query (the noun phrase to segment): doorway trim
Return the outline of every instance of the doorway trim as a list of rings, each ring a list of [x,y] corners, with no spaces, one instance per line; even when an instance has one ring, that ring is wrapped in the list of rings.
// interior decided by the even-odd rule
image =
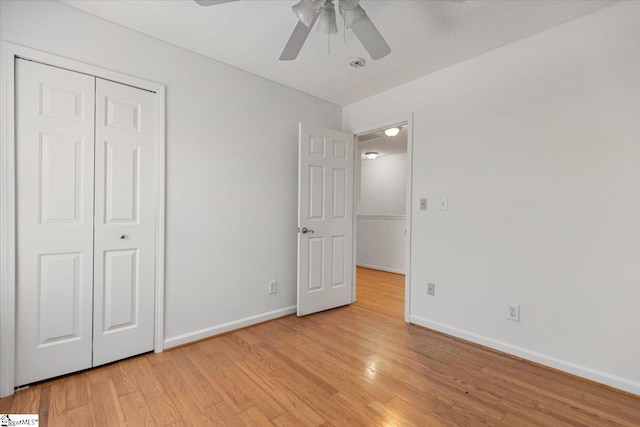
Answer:
[[[407,123],[407,171],[405,232],[406,236],[405,243],[405,290],[404,321],[410,324],[411,278],[411,240],[412,235],[411,231],[412,219],[412,195],[413,137],[413,112],[405,115],[386,120],[380,121],[360,128],[344,131],[353,133],[356,138],[361,135],[384,129],[400,123]],[[354,199],[353,220],[354,225],[353,242],[353,277],[356,278],[357,234],[357,206]],[[354,147],[354,162],[359,161],[357,138]],[[353,296],[353,301],[356,301],[356,288],[354,279]],[[360,173],[360,165],[356,163],[354,170]],[[353,198],[357,197],[356,191]]]
[[[15,59],[20,58],[94,76],[156,93],[156,136],[157,140],[156,187],[155,279],[154,324],[154,352],[163,352],[164,322],[164,310],[165,188],[165,86],[161,84],[120,73],[8,42],[0,41],[0,111],[0,196],[0,398],[14,394],[15,380],[15,348],[16,266],[16,226],[15,123]]]

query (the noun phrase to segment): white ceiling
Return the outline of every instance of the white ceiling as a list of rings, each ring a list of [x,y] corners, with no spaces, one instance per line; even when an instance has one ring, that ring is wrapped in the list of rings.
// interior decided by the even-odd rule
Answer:
[[[391,47],[391,54],[377,61],[372,60],[350,30],[344,34],[341,19],[338,15],[339,33],[332,36],[330,54],[327,49],[328,36],[312,31],[298,58],[293,61],[278,61],[280,54],[297,22],[291,8],[297,0],[246,0],[206,7],[199,6],[192,0],[58,0],[65,4],[195,52],[340,105],[346,105],[445,67],[612,4],[605,0],[513,0],[505,1],[485,0],[449,1],[361,0],[361,4]],[[365,68],[355,69],[347,64],[355,57],[364,57],[367,61]]]

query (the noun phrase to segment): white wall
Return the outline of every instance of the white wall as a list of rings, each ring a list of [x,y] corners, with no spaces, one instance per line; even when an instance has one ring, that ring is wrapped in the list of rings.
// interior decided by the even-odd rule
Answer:
[[[357,213],[367,215],[405,215],[406,209],[407,153],[379,157],[374,160],[365,159],[361,161],[360,176],[360,194]]]
[[[405,215],[391,216],[377,215],[373,216],[359,215],[357,219],[357,265],[369,268],[401,274],[405,274]]]
[[[380,156],[374,160],[365,159],[360,162],[360,180],[355,180],[359,187],[357,230],[357,265],[401,274],[405,273],[405,222],[407,183],[407,153]]]
[[[55,2],[43,1],[1,1],[0,6],[0,37],[4,40],[167,85],[167,173],[166,292],[165,343],[173,345],[202,337],[234,322],[276,310],[289,309],[296,304],[297,125],[299,121],[340,129],[341,109],[337,106],[89,15]],[[266,294],[269,279],[278,279],[278,294]]]
[[[344,129],[351,130],[411,112],[414,116],[412,222],[411,321],[633,392],[640,395],[640,173],[640,2],[624,2],[440,71],[344,108]],[[419,211],[419,197],[429,196],[430,207],[438,194],[449,195],[449,211]],[[506,320],[506,302],[521,304],[521,323]],[[436,297],[426,296],[427,281],[436,283]]]

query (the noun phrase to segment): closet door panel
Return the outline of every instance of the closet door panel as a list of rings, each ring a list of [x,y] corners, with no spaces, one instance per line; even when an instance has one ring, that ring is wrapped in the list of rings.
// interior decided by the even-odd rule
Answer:
[[[91,367],[92,330],[94,139],[94,102],[95,78],[78,73],[24,60],[16,60],[16,112],[17,276],[16,299],[16,385],[22,385]]]
[[[154,313],[155,237],[155,179],[156,173],[155,94],[101,79],[96,80],[96,96],[95,242],[94,297],[94,366],[153,350]]]

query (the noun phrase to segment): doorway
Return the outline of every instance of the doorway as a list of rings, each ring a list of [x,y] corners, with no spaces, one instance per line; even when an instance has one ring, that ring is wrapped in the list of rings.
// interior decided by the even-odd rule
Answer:
[[[354,221],[355,225],[356,247],[354,255],[356,281],[373,276],[378,280],[387,280],[390,284],[404,281],[405,322],[408,318],[409,308],[410,246],[411,175],[411,150],[412,140],[411,117],[402,120],[391,121],[358,133],[356,137],[354,209],[356,213]]]

